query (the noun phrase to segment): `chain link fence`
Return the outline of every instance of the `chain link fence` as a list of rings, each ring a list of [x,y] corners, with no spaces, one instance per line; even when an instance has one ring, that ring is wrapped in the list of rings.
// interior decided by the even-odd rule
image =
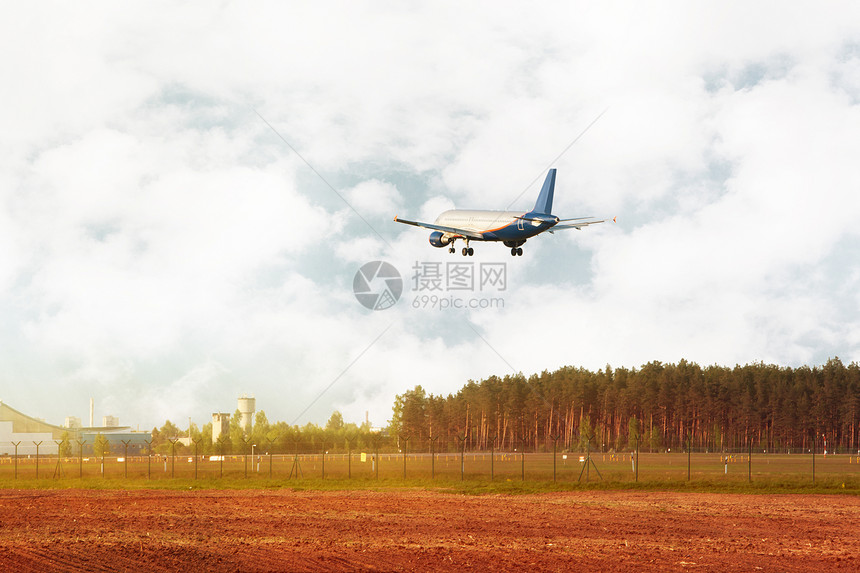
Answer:
[[[724,452],[690,451],[650,453],[633,451],[606,453],[558,451],[540,452],[507,451],[481,452],[381,452],[377,451],[329,452],[323,451],[288,454],[273,454],[255,449],[253,453],[222,455],[197,455],[185,452],[180,453],[127,456],[114,455],[98,456],[88,455],[66,456],[26,454],[0,456],[0,480],[120,478],[138,480],[187,479],[215,480],[225,478],[288,480],[316,479],[347,480],[398,479],[413,480],[532,481],[549,481],[573,483],[603,482],[612,483],[709,481],[714,482],[793,481],[797,482],[838,481],[860,487],[860,453],[771,453],[749,449]]]

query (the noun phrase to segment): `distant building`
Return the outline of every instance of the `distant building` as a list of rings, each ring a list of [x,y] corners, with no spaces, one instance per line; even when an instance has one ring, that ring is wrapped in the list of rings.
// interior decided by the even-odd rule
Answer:
[[[80,418],[70,416],[66,418],[64,426],[56,426],[20,412],[0,401],[0,455],[14,455],[15,451],[14,443],[18,443],[17,452],[19,456],[35,455],[38,441],[38,454],[43,455],[57,455],[59,442],[65,438],[72,447],[75,456],[82,450],[83,455],[92,455],[93,447],[100,436],[106,440],[111,455],[145,455],[149,450],[150,432],[132,431],[129,427],[120,427],[118,418],[111,416],[104,416],[102,427],[82,427]]]
[[[73,434],[65,428],[49,424],[43,421],[20,412],[0,401],[0,455],[13,455],[16,449],[14,443],[18,443],[17,451],[18,455],[35,455],[37,451],[37,442],[41,442],[38,447],[39,454],[56,454],[58,450],[57,444],[54,440],[61,440],[65,434]]]
[[[147,432],[133,431],[128,427],[119,427],[117,418],[110,416],[104,418],[105,425],[101,427],[81,427],[80,418],[68,416],[65,427],[56,426],[20,412],[0,401],[0,455],[13,455],[15,451],[14,443],[18,443],[18,456],[35,455],[38,441],[39,455],[56,455],[58,451],[58,442],[67,438],[75,454],[83,450],[84,455],[91,454],[95,443],[100,435],[107,440],[111,455],[123,455],[127,451],[128,455],[141,455],[148,451],[147,441],[151,440],[151,434]]]
[[[212,441],[215,445],[221,436],[228,437],[229,433],[230,413],[212,413]]]
[[[39,444],[39,453],[44,454],[57,454],[58,448],[51,432],[15,432],[13,422],[9,421],[0,421],[0,454],[10,455],[16,452],[15,444],[18,444],[17,453],[20,455],[33,455],[37,453],[37,441]]]
[[[100,436],[107,440],[109,455],[122,455],[126,453],[130,456],[146,455],[149,451],[149,443],[152,437],[150,433],[145,431],[134,431],[126,427],[106,427],[102,428],[89,428],[82,431],[80,437],[83,442],[81,445],[84,455],[92,455],[93,447]],[[79,451],[76,443],[74,444],[75,451]]]

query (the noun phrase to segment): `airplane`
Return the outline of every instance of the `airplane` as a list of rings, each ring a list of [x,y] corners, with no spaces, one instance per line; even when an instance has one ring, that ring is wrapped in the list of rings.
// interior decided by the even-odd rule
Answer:
[[[546,231],[552,232],[562,229],[580,229],[586,226],[608,221],[609,219],[596,220],[592,217],[561,219],[551,213],[557,169],[551,168],[548,173],[533,209],[527,213],[520,212],[489,210],[448,210],[439,215],[433,224],[407,220],[395,216],[394,221],[400,223],[429,229],[433,231],[429,237],[430,244],[438,248],[449,246],[450,254],[456,251],[454,244],[456,240],[461,239],[466,243],[462,250],[462,256],[473,256],[474,250],[470,245],[470,241],[500,241],[511,250],[511,256],[522,256],[523,252],[521,247],[528,239]]]

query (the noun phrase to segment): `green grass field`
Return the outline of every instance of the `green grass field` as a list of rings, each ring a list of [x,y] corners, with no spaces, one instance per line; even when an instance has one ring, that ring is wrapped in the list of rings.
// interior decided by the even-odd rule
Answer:
[[[269,488],[280,487],[324,489],[395,487],[429,487],[471,492],[529,492],[580,489],[688,489],[692,491],[759,492],[832,492],[860,494],[860,456],[838,455],[814,456],[814,477],[812,455],[777,454],[730,455],[695,453],[689,457],[684,453],[639,454],[638,480],[631,455],[592,454],[590,464],[578,454],[527,453],[524,457],[517,453],[468,453],[461,459],[461,454],[408,454],[405,459],[402,454],[380,454],[378,467],[370,454],[353,453],[351,462],[347,454],[231,456],[215,461],[203,456],[108,458],[69,458],[43,457],[39,459],[20,457],[16,466],[14,457],[0,457],[0,488],[46,488],[87,487],[130,488]]]

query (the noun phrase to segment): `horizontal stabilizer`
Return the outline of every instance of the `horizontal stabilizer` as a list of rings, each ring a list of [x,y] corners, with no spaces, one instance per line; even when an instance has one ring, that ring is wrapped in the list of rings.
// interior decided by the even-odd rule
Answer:
[[[561,221],[580,221],[578,222],[572,222],[565,224],[558,224],[553,227],[552,230],[570,229],[575,229],[579,230],[583,227],[608,221],[612,221],[615,222],[615,218],[612,219],[592,220],[566,219]]]

